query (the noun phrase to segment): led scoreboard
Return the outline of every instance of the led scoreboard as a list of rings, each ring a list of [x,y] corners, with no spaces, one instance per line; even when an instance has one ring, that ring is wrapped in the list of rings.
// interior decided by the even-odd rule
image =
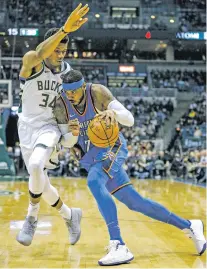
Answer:
[[[39,36],[39,29],[37,28],[10,28],[7,30],[8,34],[8,35],[13,36]]]

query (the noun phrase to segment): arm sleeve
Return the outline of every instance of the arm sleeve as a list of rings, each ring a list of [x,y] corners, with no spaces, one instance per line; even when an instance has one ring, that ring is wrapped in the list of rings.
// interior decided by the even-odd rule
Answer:
[[[134,118],[130,111],[129,111],[117,100],[113,100],[108,104],[108,108],[109,110],[113,110],[115,113],[115,117],[118,122],[123,125],[126,126],[130,127],[134,125]]]

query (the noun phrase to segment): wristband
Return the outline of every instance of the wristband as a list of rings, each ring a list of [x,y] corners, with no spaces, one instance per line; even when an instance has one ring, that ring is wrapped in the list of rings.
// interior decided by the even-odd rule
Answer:
[[[69,34],[71,32],[68,32],[64,31],[64,29],[62,25],[61,30],[64,34]]]

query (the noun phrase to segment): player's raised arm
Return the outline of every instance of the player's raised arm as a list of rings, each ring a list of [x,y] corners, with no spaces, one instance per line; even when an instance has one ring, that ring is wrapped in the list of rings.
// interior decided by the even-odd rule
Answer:
[[[52,54],[63,38],[70,33],[75,31],[79,29],[83,24],[87,22],[88,18],[82,18],[88,13],[89,9],[88,5],[83,6],[82,8],[82,4],[79,4],[77,8],[72,12],[66,21],[63,27],[61,27],[59,31],[38,45],[36,51],[30,51],[24,55],[23,60],[23,67],[21,71],[22,74],[23,72],[23,77],[25,77],[29,76],[31,72],[30,72],[32,68],[38,65]]]
[[[99,115],[106,120],[106,121],[109,126],[111,122],[112,123],[116,120],[121,124],[130,127],[134,125],[134,118],[131,112],[129,111],[117,100],[115,98],[109,90],[109,89],[104,86],[100,84],[93,84],[92,89],[92,95],[95,107],[100,111]]]

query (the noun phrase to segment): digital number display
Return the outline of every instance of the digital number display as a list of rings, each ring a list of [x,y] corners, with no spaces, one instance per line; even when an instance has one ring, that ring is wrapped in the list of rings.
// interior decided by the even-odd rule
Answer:
[[[36,28],[20,28],[20,36],[38,36],[39,34],[39,30]]]
[[[14,36],[18,35],[18,29],[16,28],[9,28],[8,30],[8,34]]]
[[[35,28],[19,28],[21,29],[15,28],[9,28],[8,31],[8,35],[15,36],[19,35],[22,36],[39,36],[39,29]]]

